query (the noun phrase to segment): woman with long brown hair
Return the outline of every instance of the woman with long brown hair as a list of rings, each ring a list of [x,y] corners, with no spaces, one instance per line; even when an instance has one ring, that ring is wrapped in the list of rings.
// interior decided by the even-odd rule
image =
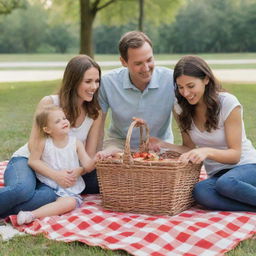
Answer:
[[[101,74],[101,70],[98,64],[87,55],[78,55],[70,60],[66,67],[60,89],[58,94],[44,97],[39,103],[37,108],[36,113],[40,112],[47,105],[53,104],[62,108],[71,125],[71,129],[70,134],[83,142],[86,151],[91,158],[95,155],[99,136],[99,129],[101,121],[101,111],[97,100]],[[34,158],[38,157],[42,154],[38,148],[41,138],[38,128],[34,120],[30,137],[29,142],[14,153],[7,166],[4,176],[5,187],[0,189],[0,217],[4,217],[12,214],[16,214],[20,211],[33,210],[48,203],[55,201],[56,197],[53,189],[42,183],[37,180],[34,171],[47,177],[53,180],[60,186],[64,188],[71,187],[82,173],[80,172],[70,172],[70,170],[63,170],[57,173],[42,162],[35,171],[29,167],[28,160],[31,151]],[[83,193],[98,193],[99,189],[95,169],[93,171],[84,175],[86,187]]]
[[[246,136],[242,116],[242,107],[237,98],[233,95],[222,90],[220,85],[207,63],[199,57],[195,56],[185,56],[179,60],[174,69],[174,80],[176,89],[177,104],[175,108],[178,123],[182,133],[183,145],[179,146],[163,142],[155,138],[151,138],[151,144],[154,148],[159,147],[168,147],[181,153],[180,160],[187,162],[199,163],[203,161],[209,179],[197,183],[194,189],[194,197],[198,203],[210,209],[218,210],[237,211],[256,211],[256,150]]]

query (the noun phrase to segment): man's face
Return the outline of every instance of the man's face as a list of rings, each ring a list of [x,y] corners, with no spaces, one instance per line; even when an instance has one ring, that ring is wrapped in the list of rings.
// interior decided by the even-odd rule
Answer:
[[[139,48],[129,48],[128,51],[128,59],[126,62],[121,56],[120,58],[122,65],[128,68],[130,76],[130,78],[133,84],[137,87],[141,89],[145,89],[146,85],[147,86],[151,79],[154,67],[154,60],[153,51],[150,45],[146,42]]]

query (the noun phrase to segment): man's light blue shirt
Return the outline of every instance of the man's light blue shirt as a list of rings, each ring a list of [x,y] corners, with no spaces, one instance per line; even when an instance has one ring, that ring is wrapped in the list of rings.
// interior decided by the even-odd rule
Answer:
[[[175,98],[173,80],[173,71],[164,67],[155,67],[152,76],[151,81],[143,92],[136,88],[131,82],[129,76],[128,68],[120,68],[113,70],[102,77],[99,94],[99,100],[103,113],[107,113],[110,107],[111,111],[111,121],[110,128],[108,132],[108,137],[125,140],[128,129],[132,121],[132,117],[137,117],[146,121],[150,129],[150,136],[154,136],[169,142],[173,143],[173,136],[170,123],[172,118],[171,114]],[[139,128],[134,128],[131,140],[131,148],[138,148],[139,140]]]

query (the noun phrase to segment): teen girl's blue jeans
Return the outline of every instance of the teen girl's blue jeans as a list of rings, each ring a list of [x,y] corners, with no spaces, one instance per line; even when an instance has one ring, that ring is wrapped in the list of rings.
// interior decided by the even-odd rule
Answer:
[[[212,177],[197,183],[193,191],[194,197],[197,203],[209,209],[215,210],[228,211],[247,211],[256,212],[256,164],[244,164],[246,165],[241,165],[228,170],[223,170],[218,173]]]
[[[35,173],[28,165],[28,159],[24,157],[14,157],[10,159],[4,174],[4,179],[5,187],[0,188],[0,217],[3,218],[7,216],[13,214],[17,214],[21,210],[26,211],[30,211],[38,208],[44,205],[55,201],[57,197],[53,189],[46,185],[40,182],[36,177]],[[94,171],[85,175],[86,186],[85,193],[99,193],[96,171]]]

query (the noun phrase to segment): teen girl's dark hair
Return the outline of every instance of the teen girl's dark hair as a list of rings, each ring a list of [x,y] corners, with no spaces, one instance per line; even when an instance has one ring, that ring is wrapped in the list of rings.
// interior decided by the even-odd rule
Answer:
[[[179,92],[176,82],[177,78],[183,75],[194,77],[201,79],[208,77],[209,81],[205,87],[205,91],[203,97],[204,102],[206,105],[206,121],[204,125],[205,129],[209,132],[213,129],[217,129],[219,120],[220,106],[218,98],[218,92],[221,91],[221,85],[214,76],[212,71],[208,65],[204,60],[197,56],[188,55],[181,58],[175,66],[174,71],[173,77],[175,86],[175,92],[178,103],[182,110],[178,117],[179,124],[182,131],[186,132],[191,129],[192,120],[195,114],[196,105],[191,105]]]

